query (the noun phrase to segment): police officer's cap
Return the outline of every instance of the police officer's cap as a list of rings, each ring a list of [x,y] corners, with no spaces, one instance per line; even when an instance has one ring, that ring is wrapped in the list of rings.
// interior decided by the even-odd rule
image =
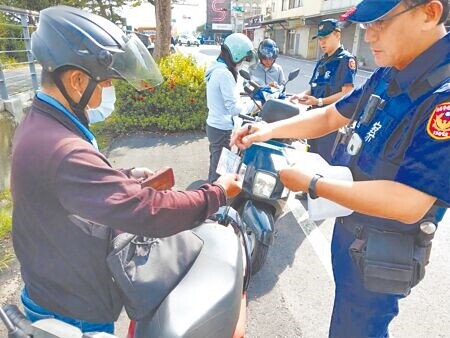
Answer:
[[[381,1],[377,0],[363,0],[353,8],[347,11],[345,19],[353,22],[362,23],[367,23],[375,21],[379,19],[387,14],[397,6],[402,0],[385,0]]]
[[[341,31],[341,29],[338,20],[334,19],[325,19],[320,22],[318,26],[318,34],[311,39],[315,39],[318,37],[323,37],[327,36],[333,32],[336,31]]]

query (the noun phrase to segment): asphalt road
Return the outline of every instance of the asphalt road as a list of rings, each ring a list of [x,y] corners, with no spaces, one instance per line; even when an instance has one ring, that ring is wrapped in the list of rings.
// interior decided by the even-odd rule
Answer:
[[[5,69],[4,72],[5,80],[8,93],[10,98],[33,89],[32,83],[29,66],[19,67],[21,68],[11,69]],[[37,79],[38,84],[40,84],[41,70],[42,69],[40,65],[36,63],[35,67]]]

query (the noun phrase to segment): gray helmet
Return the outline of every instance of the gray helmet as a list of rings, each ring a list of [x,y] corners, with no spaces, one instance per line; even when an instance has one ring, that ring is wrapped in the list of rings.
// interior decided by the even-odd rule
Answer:
[[[41,11],[38,28],[31,36],[32,51],[38,62],[49,72],[53,72],[64,66],[71,66],[81,69],[91,76],[94,81],[98,82],[113,78],[126,80],[138,89],[145,83],[155,86],[161,83],[163,79],[155,62],[141,41],[134,35],[127,35],[116,25],[103,17],[74,8],[66,6],[54,6]]]
[[[229,53],[233,62],[237,64],[244,60],[250,62],[256,60],[256,53],[254,50],[251,40],[245,35],[241,33],[233,33],[225,38],[223,45],[225,46]]]

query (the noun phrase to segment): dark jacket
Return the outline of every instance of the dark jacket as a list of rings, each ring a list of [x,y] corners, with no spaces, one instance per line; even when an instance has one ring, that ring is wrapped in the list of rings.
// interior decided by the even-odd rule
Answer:
[[[111,168],[106,158],[89,143],[75,125],[64,115],[52,106],[36,98],[30,111],[16,131],[13,143],[11,185],[14,204],[13,219],[13,240],[15,252],[21,264],[22,277],[30,297],[39,305],[49,310],[68,317],[94,322],[116,321],[122,307],[119,295],[112,282],[105,260],[108,250],[110,227],[133,233],[156,237],[168,236],[193,227],[217,210],[227,200],[221,187],[207,184],[195,191],[158,191],[148,188],[142,189],[137,181],[129,178],[122,172]]]

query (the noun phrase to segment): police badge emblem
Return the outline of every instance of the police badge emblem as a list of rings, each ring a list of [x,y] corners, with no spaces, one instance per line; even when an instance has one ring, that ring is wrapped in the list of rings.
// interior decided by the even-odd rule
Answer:
[[[450,102],[446,102],[436,106],[428,121],[427,127],[427,131],[428,135],[437,140],[445,140],[450,139]]]

